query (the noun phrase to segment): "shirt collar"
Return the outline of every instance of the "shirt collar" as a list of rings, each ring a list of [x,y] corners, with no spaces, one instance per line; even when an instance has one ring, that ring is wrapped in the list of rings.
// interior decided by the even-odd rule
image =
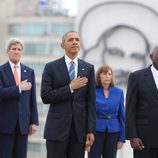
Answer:
[[[151,70],[154,76],[158,77],[158,71],[152,64],[151,69]]]
[[[65,54],[65,59],[66,65],[69,65],[72,60],[74,62],[77,67],[78,64],[78,57],[77,57],[74,59],[73,60],[71,59]]]
[[[9,60],[9,63],[12,69],[14,69],[14,65],[16,65]],[[17,64],[16,64],[20,70],[20,62]]]

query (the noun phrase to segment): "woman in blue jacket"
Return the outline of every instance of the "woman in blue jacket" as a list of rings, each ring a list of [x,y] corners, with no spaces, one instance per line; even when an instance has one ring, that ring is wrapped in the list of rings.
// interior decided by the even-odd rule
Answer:
[[[114,85],[114,77],[112,68],[108,66],[103,66],[98,69],[98,70],[96,74],[96,87],[97,85],[96,92],[96,117],[97,115],[96,124],[96,130],[95,141],[88,154],[88,158],[102,158],[112,158],[116,158],[117,149],[121,149],[125,140],[125,132],[124,111],[124,99],[123,90],[115,86]]]

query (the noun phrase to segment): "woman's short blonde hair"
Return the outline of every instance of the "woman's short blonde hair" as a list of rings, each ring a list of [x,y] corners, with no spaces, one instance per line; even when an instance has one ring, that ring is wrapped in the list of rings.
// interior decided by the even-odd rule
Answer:
[[[110,85],[110,86],[114,86],[115,82],[114,84],[114,75],[113,71],[111,67],[107,65],[103,66],[99,67],[99,68],[96,73],[96,86],[99,87],[101,86],[100,74],[102,73],[106,73],[110,70],[112,74],[112,79]]]

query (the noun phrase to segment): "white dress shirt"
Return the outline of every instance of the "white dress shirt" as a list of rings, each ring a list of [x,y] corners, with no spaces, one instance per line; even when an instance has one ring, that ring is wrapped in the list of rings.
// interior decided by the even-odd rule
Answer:
[[[153,76],[157,89],[158,89],[158,71],[152,64],[151,69]]]
[[[19,81],[21,81],[21,70],[20,61],[17,65],[16,63],[17,67],[17,70],[19,78]],[[9,59],[9,64],[10,64],[13,75],[14,75],[14,68],[15,64],[13,64]]]
[[[73,61],[74,62],[75,76],[76,79],[78,72],[78,58],[73,59],[75,60],[70,59],[65,53],[65,60],[68,72],[70,67],[70,62]],[[72,94],[74,92],[71,87],[69,84],[69,86]]]
[[[75,60],[70,59],[66,54],[65,56],[65,60],[68,71],[69,71],[70,66],[70,62],[73,61],[74,63],[75,75],[75,79],[77,77],[78,69],[78,58],[73,59]]]

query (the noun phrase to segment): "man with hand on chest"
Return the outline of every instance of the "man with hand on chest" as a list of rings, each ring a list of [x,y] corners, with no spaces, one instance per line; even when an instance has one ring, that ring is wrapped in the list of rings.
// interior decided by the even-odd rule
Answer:
[[[94,66],[82,60],[77,57],[80,50],[80,38],[77,32],[71,31],[64,34],[62,40],[61,46],[65,51],[65,56],[61,58],[46,64],[42,77],[41,94],[42,101],[46,104],[50,104],[49,112],[48,113],[45,127],[44,136],[46,140],[47,154],[47,158],[84,158],[85,148],[89,148],[93,143],[94,139],[95,125],[95,87]]]
[[[35,134],[38,123],[38,116],[36,99],[35,84],[35,75],[33,69],[26,66],[20,62],[23,50],[23,44],[20,40],[15,38],[11,38],[6,45],[6,50],[9,60],[4,64],[0,66],[0,158],[27,158],[27,151],[28,135]]]

